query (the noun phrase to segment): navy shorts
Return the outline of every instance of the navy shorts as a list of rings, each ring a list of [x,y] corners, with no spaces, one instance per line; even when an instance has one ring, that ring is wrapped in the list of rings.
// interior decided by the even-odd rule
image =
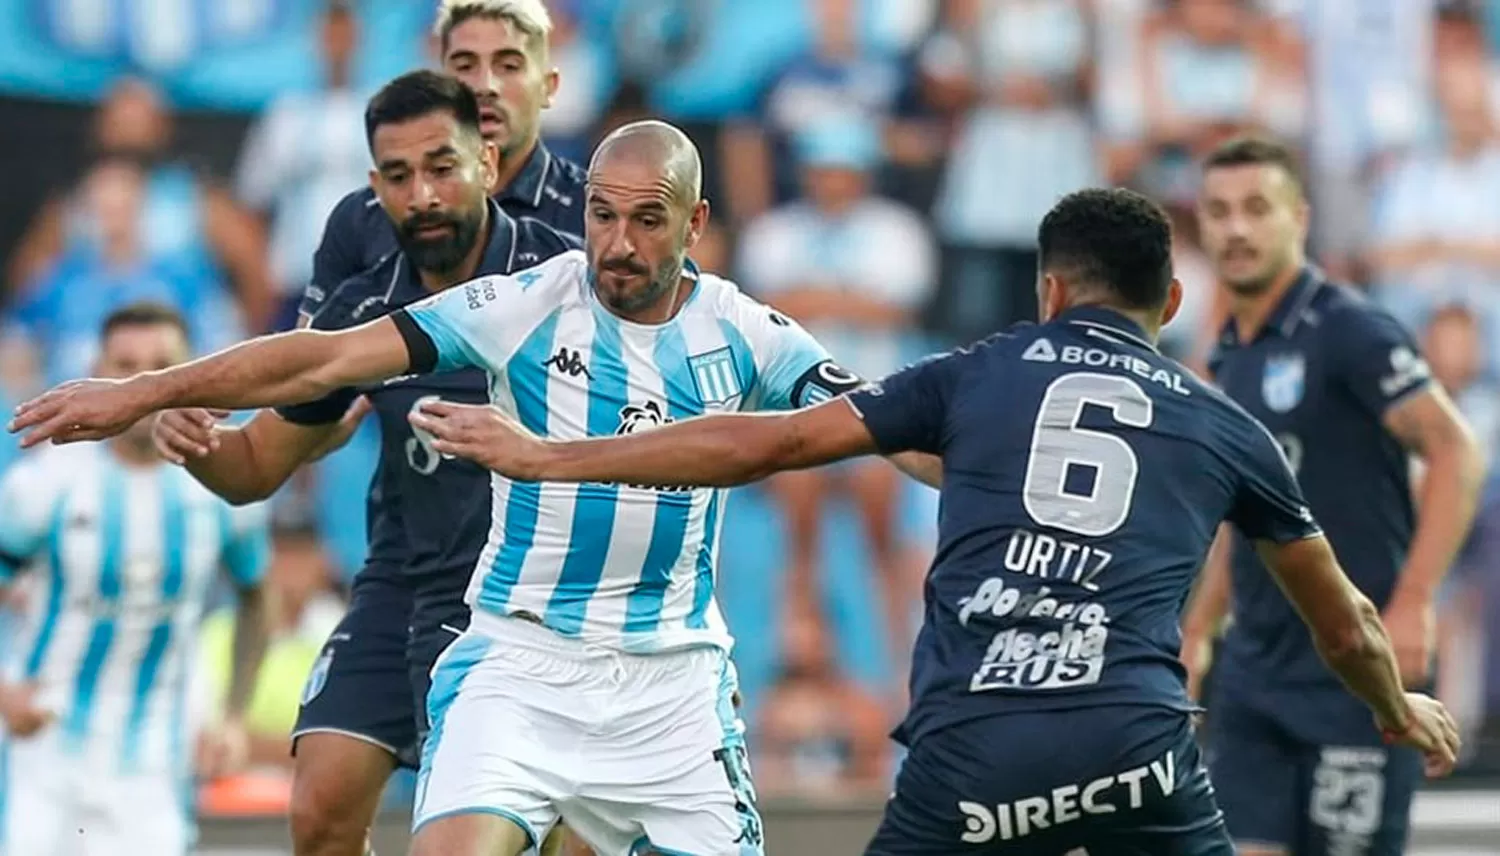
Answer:
[[[1423,775],[1421,756],[1415,750],[1383,746],[1370,723],[1348,729],[1352,739],[1339,745],[1320,745],[1292,736],[1271,717],[1245,701],[1221,693],[1210,710],[1208,751],[1211,774],[1234,841],[1284,849],[1295,856],[1327,856],[1354,852],[1367,856],[1395,856],[1404,852],[1409,832],[1409,809]]]
[[[1010,714],[947,728],[916,740],[903,764],[879,829],[866,851],[867,856],[1031,856],[1086,853],[1092,856],[1233,856],[1233,849],[1186,714],[1161,708],[1109,708]]]
[[[416,769],[419,755],[418,721],[408,660],[409,630],[413,600],[408,583],[391,573],[370,573],[368,568],[354,579],[348,611],[327,641],[308,678],[292,738],[294,754],[299,736],[318,732],[343,734],[373,743],[389,752],[400,765]]]
[[[468,626],[470,611],[462,599],[463,592],[461,588],[456,592],[435,596],[418,595],[414,603],[408,640],[407,657],[410,690],[417,723],[419,742],[424,739],[430,727],[426,703],[433,667],[438,657]]]

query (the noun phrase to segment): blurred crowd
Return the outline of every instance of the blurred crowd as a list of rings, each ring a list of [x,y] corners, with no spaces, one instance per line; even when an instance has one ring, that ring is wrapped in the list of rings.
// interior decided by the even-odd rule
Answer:
[[[554,153],[583,161],[593,141],[622,121],[653,114],[685,127],[703,150],[715,224],[696,260],[806,324],[849,368],[877,377],[920,355],[1034,316],[1035,225],[1058,196],[1086,185],[1125,184],[1150,193],[1173,213],[1185,307],[1163,344],[1191,367],[1203,367],[1224,318],[1212,267],[1194,238],[1195,157],[1227,135],[1256,128],[1299,143],[1314,200],[1313,255],[1329,272],[1361,285],[1420,333],[1434,370],[1493,454],[1500,430],[1500,75],[1500,4],[1383,0],[550,0],[561,91],[543,116],[544,140]],[[144,32],[67,16],[88,4],[44,3],[52,14],[25,18],[20,0],[2,0],[0,24],[38,28],[0,60],[0,115],[73,124],[88,140],[77,153],[37,148],[9,167],[67,176],[65,181],[0,201],[0,245],[5,247],[0,397],[12,401],[44,385],[89,373],[99,323],[112,308],[141,299],[166,300],[187,313],[200,351],[291,325],[328,210],[365,179],[369,165],[361,118],[365,96],[388,77],[427,61],[429,3],[258,0],[206,5],[239,10],[242,39],[217,42],[200,20],[183,46],[164,43],[177,30],[158,20]],[[884,792],[895,763],[886,733],[903,703],[903,675],[934,531],[936,498],[881,463],[861,462],[781,477],[735,495],[724,534],[721,600],[735,636],[760,787],[766,792]],[[285,741],[301,688],[363,554],[364,496],[377,442],[369,425],[273,501],[280,534],[272,578],[278,633],[253,709],[259,762],[285,767]],[[1500,720],[1500,631],[1500,569],[1500,494],[1493,492],[1445,598],[1441,691],[1475,735]],[[208,688],[224,685],[232,616],[211,617],[202,638]],[[176,133],[187,107],[203,151]]]

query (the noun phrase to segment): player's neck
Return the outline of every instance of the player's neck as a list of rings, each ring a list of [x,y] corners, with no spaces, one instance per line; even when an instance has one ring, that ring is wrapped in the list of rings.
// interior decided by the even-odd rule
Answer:
[[[1239,341],[1244,342],[1253,341],[1273,314],[1301,273],[1303,265],[1299,259],[1276,276],[1264,291],[1253,294],[1242,294],[1230,291],[1229,314]]]
[[[491,189],[491,195],[498,195],[512,184],[524,169],[537,145],[540,138],[534,137],[513,150],[510,154],[502,155],[494,184]]]
[[[418,269],[418,277],[424,289],[434,293],[474,278],[488,245],[493,224],[486,203],[478,238],[460,263],[451,270],[441,271]]]

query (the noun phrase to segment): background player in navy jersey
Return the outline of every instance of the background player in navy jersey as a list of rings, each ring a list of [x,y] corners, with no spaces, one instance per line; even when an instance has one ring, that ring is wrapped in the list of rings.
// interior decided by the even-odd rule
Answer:
[[[1373,606],[1345,577],[1303,501],[1285,459],[1269,434],[1243,410],[1156,351],[1154,339],[1179,306],[1182,288],[1171,276],[1169,225],[1158,208],[1131,192],[1090,190],[1067,196],[1048,214],[1039,231],[1041,326],[1022,327],[923,363],[833,402],[783,416],[706,416],[623,438],[558,443],[536,439],[490,408],[447,408],[442,418],[425,420],[439,451],[469,457],[516,479],[728,485],[861,454],[924,451],[943,457],[939,549],[926,586],[926,617],[914,652],[911,711],[895,735],[911,749],[869,854],[1056,853],[1080,846],[1100,854],[1230,854],[1233,849],[1196,747],[1178,654],[1180,606],[1221,521],[1229,520],[1254,541],[1292,604],[1304,615],[1320,654],[1369,708],[1387,737],[1424,751],[1433,776],[1451,771],[1459,737],[1446,709],[1429,697],[1403,692],[1392,649]]]
[[[540,112],[550,104],[559,84],[559,74],[551,64],[548,47],[551,21],[542,0],[442,0],[434,27],[445,71],[472,89],[480,101],[482,136],[497,147],[499,160],[490,189],[494,198],[511,217],[534,217],[560,231],[582,237],[585,172],[578,164],[552,154],[540,138]],[[347,195],[331,213],[314,260],[313,280],[306,291],[298,311],[303,324],[333,289],[349,277],[368,269],[397,248],[396,237],[371,188],[362,188]],[[521,257],[522,266],[538,263],[541,258]]]
[[[242,429],[223,429],[204,411],[172,411],[158,420],[157,438],[164,451],[215,492],[238,503],[270,495],[301,465],[344,434],[350,402],[362,391],[380,422],[382,439],[379,493],[385,498],[372,525],[369,566],[386,574],[361,575],[349,613],[331,637],[309,681],[293,740],[297,756],[292,824],[299,854],[360,853],[383,785],[398,763],[414,766],[422,732],[428,674],[435,656],[468,624],[462,594],[490,526],[489,473],[468,461],[442,459],[409,428],[405,414],[426,396],[461,402],[488,401],[484,373],[473,370],[407,377],[362,390],[343,389],[312,403],[260,413]],[[480,110],[473,93],[452,78],[423,70],[395,79],[372,98],[365,116],[375,170],[372,179],[384,215],[394,224],[401,249],[338,287],[320,306],[311,323],[316,330],[354,326],[475,276],[515,271],[523,254],[543,259],[577,246],[576,240],[530,219],[514,220],[486,193],[495,170],[495,148],[479,136]]]
[[[1408,688],[1425,687],[1433,663],[1435,594],[1469,528],[1485,472],[1479,451],[1460,415],[1431,377],[1412,336],[1390,317],[1347,288],[1326,281],[1304,258],[1308,209],[1292,155],[1276,142],[1251,138],[1228,142],[1207,158],[1198,212],[1202,236],[1230,296],[1230,317],[1209,367],[1221,389],[1269,428],[1288,455],[1308,502],[1356,586],[1380,608]],[[1245,854],[1395,854],[1403,851],[1412,796],[1422,777],[1416,752],[1387,748],[1359,704],[1320,660],[1307,633],[1249,544],[1237,537],[1230,548],[1232,569],[1211,563],[1184,622],[1184,651],[1195,674],[1204,667],[1207,642],[1232,599],[1234,617],[1224,639],[1210,705],[1208,729],[1212,774],[1231,832]],[[1428,464],[1417,515],[1409,481],[1409,455],[1419,455]]]

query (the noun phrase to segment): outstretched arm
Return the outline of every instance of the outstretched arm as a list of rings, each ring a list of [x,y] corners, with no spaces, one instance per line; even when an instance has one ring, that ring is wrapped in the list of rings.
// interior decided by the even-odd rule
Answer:
[[[21,442],[26,448],[50,439],[59,442],[101,439],[115,434],[154,411],[187,407],[245,409],[310,401],[341,387],[383,379],[407,371],[411,359],[406,332],[389,316],[348,330],[336,332],[302,330],[256,338],[195,361],[164,370],[144,373],[122,381],[92,379],[64,384],[18,407],[10,431],[30,430]]]
[[[494,408],[433,401],[411,415],[412,425],[433,435],[437,452],[467,458],[504,475],[521,481],[600,482],[694,486],[732,486],[753,482],[780,471],[811,467],[854,456],[877,453],[876,441],[847,399],[839,398],[803,410],[765,414],[732,414],[701,417],[626,436],[561,442],[537,438]]]

